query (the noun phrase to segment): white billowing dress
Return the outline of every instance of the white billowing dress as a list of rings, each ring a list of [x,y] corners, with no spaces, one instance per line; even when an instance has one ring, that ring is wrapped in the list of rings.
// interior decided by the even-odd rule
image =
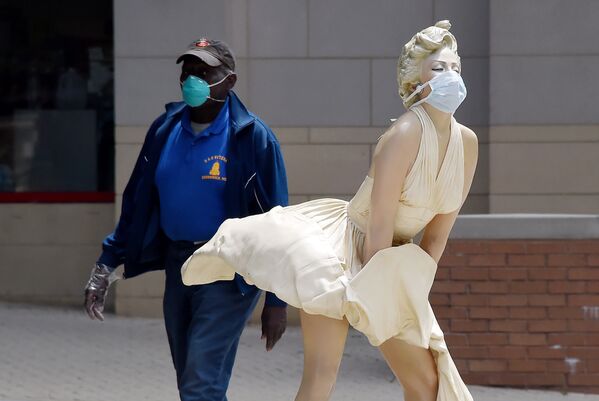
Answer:
[[[429,116],[421,106],[412,107],[422,125],[422,134],[417,157],[405,180],[395,220],[394,246],[377,252],[364,267],[360,258],[368,218],[373,179],[367,176],[351,201],[332,199],[319,199],[288,207],[276,207],[264,214],[225,221],[210,241],[195,252],[182,267],[183,282],[188,285],[204,284],[220,280],[231,280],[237,272],[249,283],[273,293],[289,304],[311,314],[319,314],[338,319],[346,318],[353,327],[366,335],[371,344],[376,346],[391,338],[397,338],[419,347],[430,348],[437,365],[439,380],[438,401],[473,400],[450,355],[428,299],[437,266],[434,259],[410,240],[425,227],[436,214],[450,213],[461,206],[464,181],[464,160],[462,138],[457,122],[452,118],[450,139],[440,170],[436,130]]]

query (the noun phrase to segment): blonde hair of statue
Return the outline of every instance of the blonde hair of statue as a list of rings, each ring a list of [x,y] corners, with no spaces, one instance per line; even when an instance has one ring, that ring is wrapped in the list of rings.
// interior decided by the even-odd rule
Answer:
[[[404,45],[398,61],[397,72],[397,78],[399,89],[399,94],[403,101],[405,107],[408,108],[419,99],[417,95],[407,102],[405,101],[420,82],[421,68],[422,62],[431,55],[444,48],[447,48],[453,52],[459,57],[457,51],[458,47],[456,38],[450,31],[451,25],[448,20],[438,21],[434,26],[428,27],[417,33]]]

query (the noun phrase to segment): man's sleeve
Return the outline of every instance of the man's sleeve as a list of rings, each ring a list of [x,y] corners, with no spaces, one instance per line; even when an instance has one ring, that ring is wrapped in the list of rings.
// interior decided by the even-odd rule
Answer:
[[[261,196],[260,197],[264,202],[263,208],[266,212],[276,206],[288,206],[288,192],[286,172],[283,158],[279,144],[273,134],[269,131],[269,137],[265,146],[257,155],[256,160],[257,186]]]
[[[288,206],[288,192],[286,172],[283,158],[279,144],[274,135],[268,128],[264,127],[267,132],[265,147],[257,154],[256,161],[256,172],[258,177],[257,184],[262,198],[265,202],[265,212],[276,206]],[[278,306],[283,307],[287,304],[272,293],[266,292],[265,306]]]
[[[139,154],[134,168],[123,194],[121,210],[119,220],[114,231],[105,238],[102,244],[102,252],[97,262],[113,268],[117,267],[125,261],[125,252],[129,228],[133,215],[135,200],[135,192],[145,164],[147,160],[145,156],[147,153],[158,128],[164,121],[166,115],[162,115],[152,123],[147,133],[141,150]]]

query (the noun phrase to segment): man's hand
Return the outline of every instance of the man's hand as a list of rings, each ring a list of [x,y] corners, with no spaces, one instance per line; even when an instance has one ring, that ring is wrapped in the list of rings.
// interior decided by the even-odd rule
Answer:
[[[90,278],[85,288],[85,297],[84,306],[89,316],[92,320],[97,319],[104,322],[103,311],[107,292],[110,285],[119,278],[114,271],[116,270],[103,264],[96,264],[91,272]]]
[[[286,328],[287,320],[287,308],[278,306],[264,306],[261,317],[262,327],[262,339],[266,338],[266,350],[268,351],[272,350],[274,346],[282,336]]]

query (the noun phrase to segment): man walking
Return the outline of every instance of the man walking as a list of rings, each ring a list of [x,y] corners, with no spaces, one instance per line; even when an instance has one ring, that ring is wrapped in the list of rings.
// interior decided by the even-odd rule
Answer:
[[[130,278],[152,270],[165,269],[164,319],[182,401],[226,401],[226,393],[241,333],[259,297],[258,288],[246,284],[239,275],[233,280],[188,287],[182,284],[180,269],[185,260],[214,234],[224,219],[262,213],[277,205],[286,205],[288,200],[285,169],[278,142],[270,129],[246,108],[232,90],[236,82],[235,60],[228,46],[223,42],[203,38],[193,42],[177,60],[182,66],[179,80],[184,101],[167,104],[165,113],[158,117],[150,127],[124,194],[120,219],[114,231],[103,241],[103,251],[93,270],[85,292],[85,306],[90,318],[103,320],[102,311],[107,290],[114,277],[114,269],[124,262],[124,278]],[[268,292],[262,318],[262,337],[266,339],[266,347],[269,351],[283,334],[286,324],[286,304]]]

